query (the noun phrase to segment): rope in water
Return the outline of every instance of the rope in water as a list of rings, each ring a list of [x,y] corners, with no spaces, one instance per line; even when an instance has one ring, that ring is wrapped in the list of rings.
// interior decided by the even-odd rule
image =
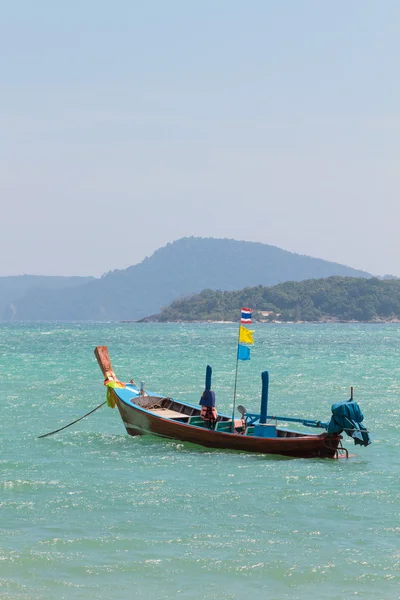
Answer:
[[[38,436],[38,438],[43,438],[52,435],[61,431],[65,429],[83,419],[91,414],[100,408],[105,404],[107,403],[107,400],[106,400],[95,408],[81,417],[70,423],[54,431]]]

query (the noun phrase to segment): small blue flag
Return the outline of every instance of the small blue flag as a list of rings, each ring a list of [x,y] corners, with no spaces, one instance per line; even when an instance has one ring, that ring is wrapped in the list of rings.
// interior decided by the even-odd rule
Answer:
[[[250,350],[248,347],[241,344],[238,344],[238,351],[237,358],[240,360],[250,360]]]

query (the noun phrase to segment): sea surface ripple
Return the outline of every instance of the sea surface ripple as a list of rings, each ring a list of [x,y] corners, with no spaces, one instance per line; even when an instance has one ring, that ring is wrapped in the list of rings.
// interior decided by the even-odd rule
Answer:
[[[106,407],[61,433],[40,440],[38,435],[57,429],[89,411],[105,399],[105,387],[92,351],[96,345],[108,345],[116,373],[124,380],[144,381],[147,388],[197,404],[203,388],[206,364],[211,364],[218,409],[229,414],[232,409],[237,330],[233,324],[36,323],[0,325],[1,389],[0,490],[1,527],[0,550],[0,599],[53,600],[150,598],[155,599],[236,599],[395,600],[400,598],[400,488],[400,326],[396,324],[255,325],[255,342],[250,360],[239,365],[237,402],[256,412],[259,408],[262,370],[270,370],[270,413],[329,420],[330,404],[347,399],[352,385],[374,442],[367,448],[355,446],[349,437],[345,441],[353,457],[341,461],[292,459],[211,450],[153,437],[129,438],[117,412]]]

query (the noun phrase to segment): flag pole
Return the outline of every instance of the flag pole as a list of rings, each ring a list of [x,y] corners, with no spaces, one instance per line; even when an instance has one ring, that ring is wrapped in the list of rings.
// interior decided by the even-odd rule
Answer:
[[[243,332],[242,329],[242,323],[251,323],[252,310],[248,308],[241,308],[241,317],[239,323],[237,346],[237,352],[236,365],[235,378],[234,391],[233,404],[231,426],[231,431],[233,434],[235,430],[234,425],[235,410],[236,402],[237,389],[238,369],[239,359],[244,360],[248,360],[250,357],[250,351],[246,347],[247,353],[239,352],[245,348],[241,346],[241,341],[247,344],[253,344],[252,332],[243,327]],[[241,335],[246,331],[246,335],[244,340],[242,340]]]
[[[234,421],[235,407],[236,401],[237,381],[238,373],[239,353],[240,331],[241,323],[241,319],[239,322],[238,336],[237,347],[236,369],[235,375],[234,394],[233,403],[232,416],[232,420],[231,431],[233,434],[234,430]]]

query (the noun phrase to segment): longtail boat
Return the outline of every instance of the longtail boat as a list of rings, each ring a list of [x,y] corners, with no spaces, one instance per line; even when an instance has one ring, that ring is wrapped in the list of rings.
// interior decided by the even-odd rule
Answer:
[[[269,378],[268,371],[262,373],[261,413],[250,413],[242,406],[236,407],[241,417],[237,419],[224,414],[218,414],[215,405],[215,395],[211,388],[211,367],[207,366],[205,388],[198,406],[162,395],[146,391],[143,385],[138,386],[132,379],[130,383],[121,383],[114,373],[108,351],[107,346],[97,346],[94,352],[105,379],[103,384],[107,386],[107,398],[109,406],[117,407],[128,434],[134,436],[149,434],[199,445],[207,448],[224,449],[301,458],[335,458],[348,456],[348,452],[342,445],[342,430],[355,439],[355,443],[367,446],[370,442],[368,432],[360,423],[363,419],[362,413],[353,399],[333,405],[331,422],[327,423],[313,420],[273,416],[267,415]],[[324,428],[324,433],[305,433],[276,425],[280,421],[290,423],[294,422],[313,428]]]

